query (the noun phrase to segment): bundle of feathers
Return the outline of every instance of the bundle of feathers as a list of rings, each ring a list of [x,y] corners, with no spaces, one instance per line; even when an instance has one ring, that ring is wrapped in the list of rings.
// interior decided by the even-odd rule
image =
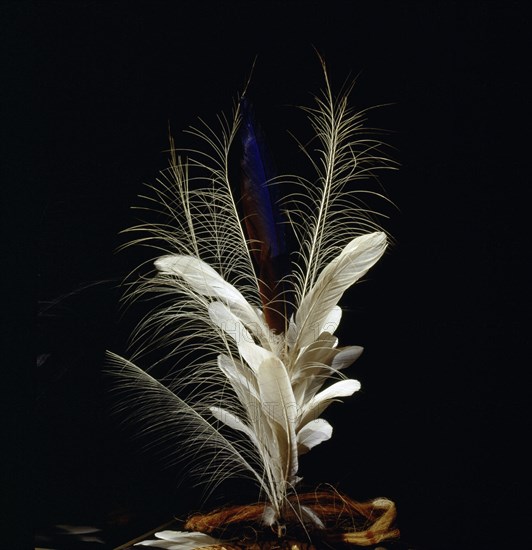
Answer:
[[[363,189],[353,183],[374,178],[378,170],[394,167],[383,152],[382,143],[364,133],[365,112],[352,112],[347,101],[351,86],[335,98],[323,63],[325,86],[312,107],[304,108],[316,138],[306,145],[297,142],[313,168],[314,177],[276,176],[248,94],[244,91],[236,103],[231,120],[219,116],[220,131],[213,131],[205,123],[190,132],[203,141],[205,149],[177,149],[171,139],[170,165],[151,189],[150,208],[163,216],[155,223],[142,223],[128,231],[138,234],[128,244],[143,244],[156,249],[155,275],[140,278],[128,291],[128,298],[155,297],[157,306],[142,320],[132,338],[137,350],[129,360],[109,354],[122,404],[131,391],[142,391],[142,400],[136,400],[133,416],[155,434],[156,447],[164,448],[170,460],[178,458],[194,465],[189,472],[212,490],[229,477],[247,477],[257,485],[257,504],[230,507],[190,517],[183,531],[163,531],[141,545],[168,548],[314,548],[319,542],[369,545],[399,535],[393,524],[395,509],[393,503],[383,497],[361,505],[329,488],[298,495],[299,457],[332,437],[333,427],[321,414],[332,402],[355,394],[361,383],[343,374],[362,353],[360,345],[339,346],[335,332],[343,315],[339,303],[344,293],[382,257],[388,241],[378,222],[378,215],[365,205]],[[138,368],[148,350],[164,350],[162,355],[149,369]],[[248,525],[263,538],[246,542],[238,528]],[[236,149],[239,160],[239,188],[235,187],[231,162]],[[187,441],[174,444],[185,432]]]

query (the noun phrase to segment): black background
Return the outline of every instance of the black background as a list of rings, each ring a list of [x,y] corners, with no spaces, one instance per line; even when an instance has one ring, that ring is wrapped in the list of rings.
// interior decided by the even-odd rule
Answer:
[[[29,377],[17,367],[13,380],[25,393],[6,408],[6,418],[16,419],[9,439],[15,452],[5,471],[15,490],[6,505],[23,516],[7,530],[51,533],[54,524],[96,525],[104,529],[102,537],[111,548],[179,513],[183,515],[199,505],[199,495],[187,486],[175,488],[176,471],[164,472],[152,457],[135,455],[134,445],[111,423],[100,373],[105,348],[120,352],[135,320],[118,312],[119,281],[144,258],[142,251],[115,252],[126,239],[118,232],[136,222],[136,198],[167,164],[168,126],[180,144],[188,144],[182,131],[200,116],[210,121],[222,110],[229,112],[258,55],[251,89],[282,171],[303,165],[285,129],[306,131],[304,119],[292,105],[307,104],[323,83],[314,47],[325,57],[336,90],[350,75],[359,77],[351,98],[354,108],[391,103],[371,113],[370,124],[393,131],[385,139],[397,149],[400,172],[384,174],[382,183],[398,208],[385,225],[397,242],[364,283],[346,295],[341,341],[365,345],[365,354],[352,371],[364,387],[354,398],[329,409],[336,436],[306,457],[301,468],[307,482],[332,482],[358,500],[383,495],[397,502],[403,540],[415,549],[504,548],[512,541],[527,540],[519,516],[523,506],[526,377],[529,359],[522,359],[526,244],[524,159],[527,60],[525,11],[520,3],[390,2],[3,2],[5,90],[12,101],[5,110],[5,184],[18,200],[5,203],[6,274],[31,289],[17,292],[6,285],[5,301],[20,311],[33,295],[38,303],[37,322],[8,323],[17,360],[32,352],[47,358]],[[16,246],[12,234],[21,235],[28,244]],[[25,389],[32,382],[33,398]]]

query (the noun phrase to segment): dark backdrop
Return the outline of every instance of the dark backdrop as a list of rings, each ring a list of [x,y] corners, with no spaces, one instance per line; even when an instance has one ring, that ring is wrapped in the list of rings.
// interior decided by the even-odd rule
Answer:
[[[125,238],[118,233],[136,221],[137,196],[166,164],[168,124],[177,140],[187,144],[181,131],[201,116],[211,121],[220,110],[228,111],[258,55],[252,89],[283,171],[301,162],[284,129],[288,126],[296,133],[303,120],[290,105],[308,104],[323,82],[314,47],[325,57],[336,90],[349,75],[359,77],[351,98],[354,108],[391,103],[371,113],[370,123],[393,131],[387,137],[401,166],[400,172],[384,174],[383,183],[398,209],[384,225],[398,241],[380,264],[342,303],[347,309],[340,335],[344,343],[364,344],[366,351],[355,370],[364,391],[330,410],[336,436],[304,458],[303,473],[308,481],[332,482],[358,500],[383,495],[396,500],[404,542],[418,549],[488,548],[524,537],[513,514],[520,513],[525,429],[525,362],[517,351],[523,346],[525,201],[521,151],[526,71],[524,10],[519,3],[391,2],[309,2],[5,2],[7,88],[19,109],[6,109],[10,150],[6,182],[21,200],[4,235],[14,228],[36,246],[31,259],[21,265],[8,237],[7,267],[35,278],[39,314],[32,333],[40,363],[32,372],[35,405],[28,431],[22,432],[16,416],[21,409],[19,399],[6,414],[16,419],[11,441],[29,457],[9,508],[19,505],[40,533],[53,538],[54,524],[96,525],[109,548],[199,505],[199,495],[188,487],[175,488],[176,471],[164,472],[150,456],[136,456],[133,444],[110,421],[100,373],[105,348],[120,352],[135,319],[118,312],[119,280],[143,258],[142,252],[115,253]],[[19,356],[29,350],[22,339],[30,333],[18,330]],[[20,303],[8,288],[6,302]]]

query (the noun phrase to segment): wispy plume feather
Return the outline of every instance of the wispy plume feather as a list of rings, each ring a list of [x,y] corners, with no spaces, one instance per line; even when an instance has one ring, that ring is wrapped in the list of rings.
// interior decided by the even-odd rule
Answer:
[[[155,445],[167,451],[170,461],[179,457],[197,465],[198,481],[213,488],[231,476],[245,476],[256,484],[264,504],[262,523],[280,527],[295,512],[301,523],[322,530],[324,526],[318,510],[294,502],[300,480],[299,456],[331,438],[334,428],[320,415],[333,402],[352,395],[361,387],[358,381],[347,378],[344,371],[362,354],[361,346],[339,347],[334,333],[341,320],[340,298],[384,255],[388,239],[375,220],[379,217],[364,204],[360,182],[372,179],[378,170],[393,167],[382,152],[383,144],[363,134],[365,113],[355,113],[348,106],[348,93],[334,97],[324,65],[325,89],[313,106],[305,109],[316,139],[303,149],[315,174],[313,178],[274,176],[267,156],[265,138],[258,125],[246,94],[237,102],[231,121],[221,115],[217,132],[202,122],[189,132],[206,147],[178,151],[171,141],[170,165],[151,188],[148,208],[162,216],[162,221],[144,223],[129,230],[133,237],[129,244],[151,246],[156,252],[155,273],[138,280],[129,290],[128,298],[155,297],[157,306],[139,324],[132,338],[135,351],[131,361],[112,355],[110,363],[115,374],[123,411],[130,391],[142,390],[143,398],[132,414],[148,430],[155,430]],[[241,192],[237,193],[229,160],[233,148],[241,149]],[[156,365],[142,370],[135,363],[142,364],[153,350],[165,350]],[[292,231],[298,248],[289,250],[285,232]],[[152,369],[167,365],[166,375],[159,379]],[[186,432],[187,446],[171,447]],[[200,535],[188,533],[187,544],[202,539]],[[290,188],[292,192],[283,196],[282,189]]]

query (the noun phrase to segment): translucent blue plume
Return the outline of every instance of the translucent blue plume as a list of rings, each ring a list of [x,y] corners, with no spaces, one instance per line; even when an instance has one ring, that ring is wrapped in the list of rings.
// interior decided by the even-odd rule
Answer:
[[[241,200],[244,217],[244,222],[251,251],[258,270],[261,296],[265,318],[270,328],[278,333],[283,333],[286,329],[289,301],[284,278],[289,271],[288,250],[285,229],[285,219],[279,207],[276,189],[271,183],[275,175],[271,159],[263,133],[256,120],[252,104],[246,96],[240,101],[241,117],[240,137],[242,146],[242,153],[240,161],[241,171]]]

